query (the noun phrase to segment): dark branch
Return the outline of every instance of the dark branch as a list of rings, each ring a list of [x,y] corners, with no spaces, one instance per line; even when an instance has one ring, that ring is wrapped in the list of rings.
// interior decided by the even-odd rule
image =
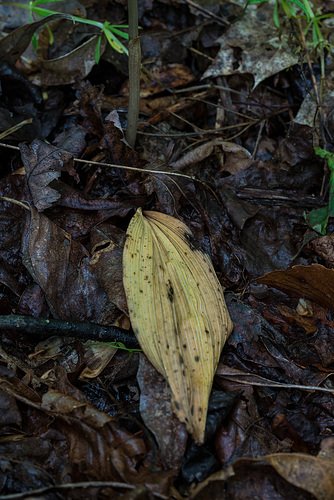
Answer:
[[[68,321],[52,319],[36,318],[26,316],[6,315],[0,317],[0,331],[8,330],[18,332],[42,339],[48,338],[54,335],[65,337],[74,337],[83,340],[89,340],[101,342],[122,342],[128,349],[135,349],[140,347],[135,335],[127,330],[114,326],[104,326],[87,322]]]

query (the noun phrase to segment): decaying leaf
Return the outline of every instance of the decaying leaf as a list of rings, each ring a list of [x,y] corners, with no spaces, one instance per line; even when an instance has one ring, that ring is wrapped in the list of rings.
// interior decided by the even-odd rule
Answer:
[[[180,420],[186,423],[187,428],[197,443],[203,443],[208,402],[214,375],[222,348],[233,327],[225,302],[222,288],[216,276],[212,263],[207,255],[193,247],[189,241],[192,235],[187,226],[173,217],[160,213],[138,209],[128,228],[123,258],[124,284],[132,326],[143,351],[154,366],[167,380],[171,388],[174,410]]]

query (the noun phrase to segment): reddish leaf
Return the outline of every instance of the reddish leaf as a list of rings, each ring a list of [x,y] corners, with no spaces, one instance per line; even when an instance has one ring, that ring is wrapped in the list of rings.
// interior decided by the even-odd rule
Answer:
[[[317,303],[331,310],[334,310],[334,270],[328,269],[321,265],[317,264],[313,264],[309,266],[298,265],[287,271],[273,271],[256,280],[256,282],[272,286],[290,295],[302,298],[304,297]]]

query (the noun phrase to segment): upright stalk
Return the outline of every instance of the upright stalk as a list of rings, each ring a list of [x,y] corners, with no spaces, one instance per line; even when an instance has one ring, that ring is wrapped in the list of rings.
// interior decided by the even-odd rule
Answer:
[[[129,35],[129,45],[128,49],[129,53],[128,61],[129,75],[129,98],[127,124],[126,139],[129,145],[133,148],[135,144],[137,129],[139,110],[140,84],[141,53],[140,42],[138,34],[138,7],[137,0],[128,0],[128,13]]]

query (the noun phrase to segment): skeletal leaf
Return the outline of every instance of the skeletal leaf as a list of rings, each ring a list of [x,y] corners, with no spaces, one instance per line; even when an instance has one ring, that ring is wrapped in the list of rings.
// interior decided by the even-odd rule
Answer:
[[[222,288],[217,278],[211,261],[207,255],[193,247],[191,243],[192,233],[186,225],[177,219],[161,213],[138,209],[128,228],[123,257],[123,276],[131,323],[141,347],[150,361],[169,383],[172,393],[174,411],[198,443],[203,443],[208,403],[214,376],[222,348],[233,327],[225,302]]]

